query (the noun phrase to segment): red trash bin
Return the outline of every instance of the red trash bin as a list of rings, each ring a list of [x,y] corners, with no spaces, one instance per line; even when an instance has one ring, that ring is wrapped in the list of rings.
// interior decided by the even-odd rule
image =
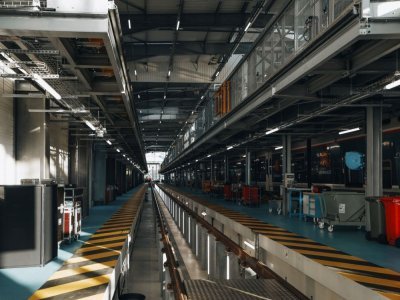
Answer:
[[[400,197],[386,197],[380,199],[383,203],[385,208],[386,222],[386,227],[388,243],[392,245],[397,245],[395,246],[400,247]]]

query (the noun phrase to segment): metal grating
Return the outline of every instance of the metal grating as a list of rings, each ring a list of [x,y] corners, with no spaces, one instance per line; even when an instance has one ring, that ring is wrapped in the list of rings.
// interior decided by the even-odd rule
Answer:
[[[218,300],[222,299],[237,300],[247,300],[262,299],[285,300],[298,299],[275,280],[271,279],[237,279],[235,280],[218,280],[214,282],[205,280],[189,280],[184,282],[188,297],[188,299],[195,300],[201,300],[205,299],[210,300]]]

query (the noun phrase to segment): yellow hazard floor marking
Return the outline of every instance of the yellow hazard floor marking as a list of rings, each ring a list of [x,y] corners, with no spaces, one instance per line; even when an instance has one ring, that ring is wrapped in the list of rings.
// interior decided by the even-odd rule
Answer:
[[[126,217],[122,218],[119,218],[106,220],[108,221],[106,222],[107,224],[112,223],[112,224],[115,223],[131,222],[132,222],[133,218],[133,217]]]
[[[292,242],[278,241],[277,242],[285,246],[295,246],[305,248],[318,249],[335,250],[337,250],[328,246],[316,244],[301,244]],[[292,250],[296,251],[299,249],[294,249]]]
[[[98,234],[96,233],[91,236],[91,238],[95,238],[108,236],[119,235],[125,234],[125,235],[129,233],[129,230],[118,230],[114,231],[105,233],[100,233]]]
[[[319,259],[312,259],[324,265],[339,268],[345,269],[349,269],[363,271],[378,273],[390,275],[398,275],[400,274],[396,272],[385,268],[379,267],[360,265],[348,263],[340,262],[330,261]],[[374,277],[369,277],[374,279],[375,280],[381,280],[381,279]],[[397,282],[399,289],[400,287],[400,281]]]
[[[103,300],[104,298],[104,293],[100,293],[100,294],[93,295],[88,297],[80,298],[78,299],[81,300]]]
[[[400,288],[400,281],[392,280],[388,279],[384,279],[355,274],[348,273],[344,272],[337,272],[340,274],[353,280],[358,282],[367,283],[371,284],[397,288]]]
[[[114,268],[117,262],[117,260],[113,260],[111,261],[110,261],[99,263],[92,264],[72,269],[67,269],[58,271],[52,275],[49,279],[50,280],[54,280],[61,279],[67,277],[73,276],[96,271],[109,268]]]
[[[258,229],[256,230],[252,230],[256,233],[263,234],[267,234],[277,236],[296,236],[300,238],[302,238],[301,237],[294,233],[271,230],[265,229],[267,230]]]
[[[315,243],[315,242],[307,238],[298,237],[300,238],[294,237],[272,236],[272,235],[265,233],[263,235],[268,237],[274,240],[282,240],[293,241],[293,242],[297,241],[299,243],[295,243],[300,246],[304,244],[301,242],[310,242]]]
[[[108,221],[113,220],[127,219],[131,219],[136,215],[133,213],[129,214],[123,215],[116,215],[112,216],[109,220],[108,218]]]
[[[110,220],[123,219],[130,218],[134,217],[136,212],[132,212],[128,214],[119,214],[113,215],[110,219]]]
[[[400,294],[397,294],[388,292],[376,291],[380,294],[389,299],[396,300],[400,300]]]
[[[102,275],[95,277],[81,280],[52,287],[38,290],[28,299],[31,300],[35,300],[48,298],[53,297],[67,293],[81,290],[100,285],[105,284],[109,282],[109,275]]]
[[[81,253],[94,251],[99,250],[109,250],[109,248],[120,247],[122,247],[123,246],[125,242],[120,242],[116,243],[104,244],[100,245],[83,247],[79,249],[74,253],[78,254]],[[90,242],[86,242],[85,245],[89,245],[91,244]]]
[[[114,227],[110,227],[106,229],[101,229],[97,230],[95,234],[104,232],[108,232],[118,230],[128,230],[128,232],[131,228],[131,226],[127,226],[119,227],[121,226],[118,226]]]
[[[110,238],[96,239],[87,241],[90,242],[92,244],[101,244],[106,242],[110,242],[120,240],[124,240],[128,237],[125,235],[123,236],[119,236]]]
[[[113,221],[120,221],[122,220],[131,221],[134,216],[133,213],[132,215],[126,216],[119,216],[111,217],[108,221],[108,222]]]
[[[343,259],[351,260],[356,261],[361,261],[366,262],[366,261],[360,258],[345,254],[336,253],[322,252],[314,250],[309,250],[295,249],[295,251],[305,255],[312,255],[325,257],[329,257]]]
[[[256,231],[257,230],[272,230],[277,231],[288,232],[290,232],[285,229],[273,226],[265,226],[259,227],[253,226],[249,226],[252,230]]]
[[[106,223],[100,228],[103,229],[112,227],[121,226],[125,226],[133,223],[131,222],[133,221],[126,221],[124,222],[116,222]]]
[[[117,229],[125,227],[129,227],[129,228],[131,227],[133,222],[132,221],[130,222],[126,222],[119,224],[105,224],[98,230],[106,230],[113,229]]]
[[[86,255],[81,257],[74,257],[69,259],[64,263],[68,264],[72,264],[79,263],[87,261],[114,256],[120,254],[121,252],[116,250],[112,250],[108,249],[107,251],[90,255]]]

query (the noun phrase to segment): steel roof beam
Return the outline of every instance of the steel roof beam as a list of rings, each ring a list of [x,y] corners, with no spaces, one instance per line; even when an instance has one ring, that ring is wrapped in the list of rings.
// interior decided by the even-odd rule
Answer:
[[[209,27],[216,28],[220,27],[224,28],[231,27],[243,27],[245,22],[252,15],[247,13],[223,13],[219,12],[218,14],[214,13],[185,13],[181,15],[181,21],[180,23],[182,28],[189,27]],[[128,24],[128,19],[134,20],[133,30],[129,30],[128,25],[124,26],[123,31],[124,34],[130,34],[150,30],[164,28],[168,28],[172,29],[176,28],[176,14],[149,14],[145,15],[141,14],[129,14],[121,13],[120,16],[122,24]],[[271,18],[271,14],[261,14],[251,27],[257,28],[264,28],[267,23]]]
[[[311,93],[313,93],[336,82],[345,76],[357,73],[357,71],[363,68],[385,56],[399,49],[400,49],[400,44],[399,40],[395,39],[391,39],[387,40],[382,40],[378,41],[374,40],[370,42],[370,43],[363,47],[350,58],[349,69],[342,73],[338,74],[329,74],[320,76],[311,81],[308,86]]]
[[[146,12],[145,8],[143,8],[127,0],[118,0],[122,3],[126,4],[127,6],[135,9],[138,10],[143,13],[147,13]],[[146,4],[146,1],[145,2]]]
[[[143,43],[125,43],[125,50],[127,61],[132,61],[157,56],[168,56],[171,52],[171,47],[173,47],[173,43],[164,44],[156,43],[147,43],[147,45]],[[177,41],[175,45],[175,55],[213,55],[226,53],[228,51],[232,48],[232,44],[224,43],[183,42]],[[234,54],[245,54],[252,48],[252,43],[241,43],[237,49],[236,49]]]

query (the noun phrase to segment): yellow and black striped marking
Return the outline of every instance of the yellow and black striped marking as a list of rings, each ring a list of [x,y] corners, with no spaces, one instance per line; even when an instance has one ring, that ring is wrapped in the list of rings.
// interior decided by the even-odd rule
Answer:
[[[88,241],[84,242],[83,246],[75,252],[74,256],[64,262],[63,266],[49,278],[47,282],[30,297],[29,300],[44,299],[83,299],[92,300],[103,299],[107,287],[110,281],[110,277],[116,265],[123,247],[132,228],[133,222],[140,209],[145,191],[144,186],[127,202],[99,229],[94,233]]]
[[[368,287],[376,291],[380,294],[390,299],[400,300],[400,273],[377,265],[333,248],[314,241],[310,239],[288,231],[287,230],[259,220],[239,212],[230,210],[215,204],[211,204],[197,196],[169,187],[171,189],[235,221],[251,229],[256,233],[263,235],[319,263],[336,271],[343,276],[348,278],[360,284]]]

